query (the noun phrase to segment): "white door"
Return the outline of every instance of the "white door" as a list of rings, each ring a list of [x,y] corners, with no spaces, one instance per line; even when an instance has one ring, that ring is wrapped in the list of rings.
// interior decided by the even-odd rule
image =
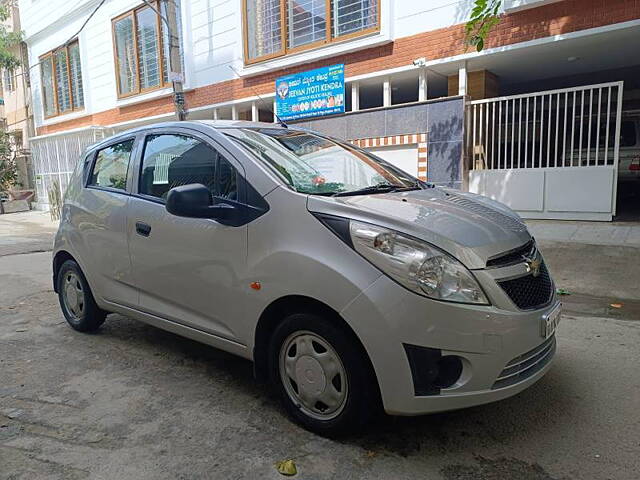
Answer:
[[[418,177],[418,150],[417,145],[408,145],[406,146],[394,146],[369,148],[368,150],[397,167],[415,177]]]

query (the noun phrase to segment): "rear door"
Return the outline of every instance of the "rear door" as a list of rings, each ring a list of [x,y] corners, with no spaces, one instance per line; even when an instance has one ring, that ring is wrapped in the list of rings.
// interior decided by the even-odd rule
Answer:
[[[135,136],[119,139],[113,143],[98,150],[89,159],[88,170],[84,179],[85,187],[76,202],[70,205],[71,211],[71,221],[74,225],[74,232],[80,232],[74,242],[81,257],[81,262],[96,294],[108,301],[129,306],[137,306],[138,299],[133,277],[128,249],[127,230],[127,208],[130,198],[132,152],[134,151]]]
[[[219,224],[215,220],[179,217],[169,214],[165,208],[166,197],[170,189],[176,186],[195,183],[205,184],[214,196],[242,202],[244,197],[242,167],[209,138],[192,129],[155,129],[142,138],[140,167],[136,172],[136,185],[128,209],[128,233],[132,263],[140,296],[140,308],[146,312],[232,341],[237,339],[237,321],[242,318],[246,286],[244,281],[247,257],[247,226],[232,227]]]

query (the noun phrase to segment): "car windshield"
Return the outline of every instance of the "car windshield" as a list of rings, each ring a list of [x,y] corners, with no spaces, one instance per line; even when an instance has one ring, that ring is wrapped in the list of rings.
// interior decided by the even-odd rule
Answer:
[[[254,155],[278,173],[292,188],[301,193],[319,195],[339,195],[381,193],[392,191],[416,189],[423,187],[417,179],[375,156],[352,146],[312,133],[281,128],[235,128],[222,130],[227,136],[243,146]]]

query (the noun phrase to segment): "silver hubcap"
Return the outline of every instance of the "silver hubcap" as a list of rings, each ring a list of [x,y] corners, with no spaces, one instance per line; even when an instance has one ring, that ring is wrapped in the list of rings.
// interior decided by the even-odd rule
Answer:
[[[85,302],[85,297],[81,282],[76,274],[72,272],[67,272],[64,278],[63,289],[63,297],[65,305],[69,313],[70,313],[76,318],[80,318],[84,312]]]
[[[325,420],[333,418],[340,414],[345,404],[348,392],[347,376],[343,365],[338,355],[329,343],[315,333],[308,331],[301,331],[291,334],[283,343],[280,351],[279,362],[279,369],[282,382],[289,397],[304,413],[314,418]]]

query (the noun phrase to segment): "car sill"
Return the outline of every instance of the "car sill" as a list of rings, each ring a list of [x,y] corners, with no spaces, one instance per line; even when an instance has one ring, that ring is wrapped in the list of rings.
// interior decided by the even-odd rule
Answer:
[[[112,310],[124,315],[128,315],[143,322],[156,327],[206,344],[237,355],[252,360],[252,352],[244,344],[222,337],[179,323],[133,308],[109,301],[103,300]]]

